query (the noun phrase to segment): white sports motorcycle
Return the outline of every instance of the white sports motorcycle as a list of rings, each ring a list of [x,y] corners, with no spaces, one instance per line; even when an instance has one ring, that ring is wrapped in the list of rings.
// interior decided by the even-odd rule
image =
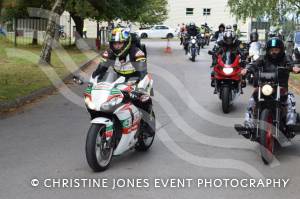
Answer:
[[[120,77],[114,72],[109,72],[102,78],[101,82],[97,82],[98,77],[91,79],[89,87],[85,90],[84,99],[87,108],[92,117],[91,125],[86,138],[86,156],[89,166],[96,172],[106,170],[109,166],[113,156],[120,155],[129,150],[134,148],[139,151],[147,151],[151,146],[155,136],[155,116],[151,105],[151,112],[146,114],[132,103],[129,96],[131,92],[137,89],[142,89],[148,97],[153,93],[152,89],[153,81],[150,75],[146,75],[144,79],[137,84],[137,78],[132,78],[125,82],[125,77],[121,76]]]

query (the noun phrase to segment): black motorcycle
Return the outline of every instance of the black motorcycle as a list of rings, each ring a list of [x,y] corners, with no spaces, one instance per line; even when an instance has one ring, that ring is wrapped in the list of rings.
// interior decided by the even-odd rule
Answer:
[[[206,34],[202,33],[198,35],[199,46],[202,48],[204,48],[204,45],[205,47],[207,40],[206,42],[205,35]]]
[[[277,70],[274,72],[263,72],[262,68],[258,69],[257,79],[258,83],[257,91],[257,102],[256,107],[254,113],[255,118],[257,118],[255,127],[252,129],[239,124],[235,124],[235,129],[242,135],[246,138],[256,142],[260,143],[260,150],[262,159],[265,164],[271,163],[273,159],[273,155],[277,146],[284,146],[290,139],[294,137],[297,132],[300,132],[299,116],[297,113],[297,124],[292,126],[286,126],[286,116],[287,108],[282,101],[284,101],[282,93],[287,93],[287,90],[281,87],[280,88],[279,80],[288,76],[292,69],[293,64],[289,64],[288,66],[283,66],[277,67]]]
[[[196,56],[200,54],[200,49],[199,42],[197,36],[191,36],[189,41],[188,42],[188,53],[190,57],[191,61],[195,62],[195,60]]]

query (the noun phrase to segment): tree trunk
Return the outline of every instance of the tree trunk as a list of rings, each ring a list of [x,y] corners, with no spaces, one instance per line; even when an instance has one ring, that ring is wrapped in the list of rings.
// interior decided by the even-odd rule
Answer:
[[[49,17],[48,22],[45,39],[43,43],[43,47],[41,52],[40,59],[39,63],[47,65],[47,64],[51,64],[51,54],[54,43],[54,39],[55,40],[58,42],[59,37],[58,32],[60,20],[60,17],[64,11],[65,5],[65,1],[63,0],[56,0],[51,12],[52,12]]]
[[[83,32],[84,22],[83,18],[79,16],[74,13],[70,13],[71,16],[74,22],[76,27],[75,38],[76,40],[83,37]]]

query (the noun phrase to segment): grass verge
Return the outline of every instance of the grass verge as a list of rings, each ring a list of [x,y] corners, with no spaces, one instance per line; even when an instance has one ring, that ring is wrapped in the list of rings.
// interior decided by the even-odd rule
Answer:
[[[37,64],[37,59],[29,60],[22,58],[16,58],[22,56],[20,50],[28,53],[34,55],[34,57],[38,57],[41,50],[41,46],[24,46],[20,45],[16,48],[14,48],[13,44],[4,38],[0,38],[0,102],[13,100],[19,97],[25,96],[33,92],[42,88],[50,86],[51,82],[45,73]],[[96,56],[96,53],[90,51],[82,52],[78,50],[75,46],[71,47],[65,48],[65,52],[52,53],[51,65],[51,70],[57,74],[59,78],[63,78],[69,74],[71,70],[65,66],[71,64],[75,63],[72,68],[75,70],[75,64],[78,67],[83,63],[89,60],[89,57]],[[14,57],[9,56],[7,52],[8,48],[10,52],[16,52]]]

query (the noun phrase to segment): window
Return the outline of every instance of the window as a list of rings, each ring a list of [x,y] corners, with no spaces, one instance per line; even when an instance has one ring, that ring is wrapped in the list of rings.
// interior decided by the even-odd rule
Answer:
[[[204,8],[203,11],[203,16],[206,16],[211,15],[211,9],[209,8]]]
[[[194,8],[186,8],[186,15],[193,15],[194,13]]]

